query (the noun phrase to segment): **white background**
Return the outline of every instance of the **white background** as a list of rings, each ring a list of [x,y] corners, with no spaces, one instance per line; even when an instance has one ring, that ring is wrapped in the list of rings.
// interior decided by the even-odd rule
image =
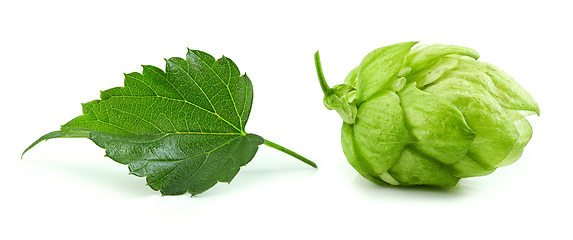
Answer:
[[[373,1],[281,1],[132,1],[24,1],[0,2],[1,136],[0,183],[0,239],[218,239],[223,237],[241,239],[412,239],[416,238],[465,239],[572,239],[572,139],[573,133],[570,115],[572,109],[571,8],[566,1]],[[495,64],[513,76],[539,103],[542,115],[528,117],[535,132],[520,161],[484,177],[462,180],[457,187],[447,190],[424,188],[395,188],[378,186],[360,177],[346,161],[340,146],[340,120],[336,112],[325,110],[313,62],[313,53],[320,49],[325,76],[331,85],[341,83],[346,75],[367,53],[376,48],[402,41],[420,41],[425,44],[442,43],[472,47],[482,55],[481,60]],[[253,81],[255,98],[247,130],[283,145],[315,161],[320,167],[316,170],[263,145],[252,162],[242,169],[231,184],[219,184],[201,195],[163,196],[147,187],[144,179],[128,175],[128,168],[104,157],[104,151],[86,139],[56,139],[40,144],[20,160],[20,154],[31,142],[81,113],[81,103],[99,98],[99,91],[123,85],[123,73],[141,71],[141,63],[164,67],[164,58],[185,56],[187,47],[205,51],[218,58],[223,55],[230,57]]]

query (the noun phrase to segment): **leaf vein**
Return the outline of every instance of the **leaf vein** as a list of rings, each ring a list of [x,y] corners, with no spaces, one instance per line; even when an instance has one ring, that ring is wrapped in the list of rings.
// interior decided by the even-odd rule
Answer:
[[[166,82],[168,82],[175,91],[181,96],[182,100],[185,100],[183,101],[188,102],[185,96],[180,92],[178,88],[175,87],[171,81],[161,74],[157,72],[154,68],[151,68],[151,72],[152,71],[163,78]]]
[[[221,82],[225,85],[230,97],[234,107],[236,113],[238,117],[239,115],[237,107],[235,101],[228,84],[224,82],[224,81],[219,74],[214,71],[214,69],[201,58],[199,56],[199,58],[211,71]],[[213,64],[213,65],[217,64],[217,62],[216,60]],[[242,132],[244,131],[239,129],[237,129]],[[240,118],[239,116],[239,122],[240,120],[241,122]],[[227,64],[231,64],[229,63],[227,62]]]
[[[182,184],[183,186],[187,184],[187,182],[193,178],[203,167],[208,160],[211,152],[215,151],[217,149],[213,149],[215,150],[210,151],[207,155],[204,162],[202,164],[195,172],[192,176],[191,176]],[[226,162],[228,162],[230,158],[232,162],[232,158],[229,156],[224,162],[218,169],[216,173],[212,175],[211,176],[206,182],[205,180],[202,186],[203,186],[215,177],[224,167]],[[233,138],[235,139],[232,139],[226,143],[220,146],[219,148],[225,145],[229,144],[237,139],[238,138]],[[234,152],[240,144],[236,144],[238,145],[230,152]],[[233,166],[235,166],[234,164],[234,160],[233,162]]]
[[[140,82],[147,86],[147,87],[153,91],[156,96],[158,96],[157,92],[146,82],[141,79],[129,76],[130,75],[125,75],[128,76],[131,78],[135,79],[135,80]]]
[[[212,107],[214,112],[216,113],[217,111],[214,106],[213,104],[207,95],[202,88],[197,82],[190,74],[189,72],[184,69],[180,66],[176,64],[173,64],[176,66],[188,76],[202,93],[208,101],[211,106]],[[189,63],[190,62],[186,60],[185,62],[187,63],[187,68],[190,69]]]
[[[198,157],[207,154],[207,155],[219,149],[233,141],[237,139],[238,138],[234,138],[209,151],[206,151],[202,153],[194,155],[194,156],[187,157],[183,159],[171,161],[161,161],[162,162],[177,162],[177,165],[170,171],[164,175],[160,178],[148,183],[148,184],[152,184],[156,182],[161,181],[164,179],[179,167],[181,163],[190,159]],[[206,157],[201,166],[194,172],[192,176],[188,178],[185,182],[186,182],[194,176],[199,172],[207,161],[207,157]],[[145,161],[149,161],[153,162],[152,160],[147,160]],[[156,161],[160,161],[161,160],[154,160]]]
[[[162,133],[163,134],[165,134],[165,131],[164,131],[155,125],[155,124],[148,120],[136,114],[129,112],[126,111],[121,109],[110,106],[110,108],[123,113],[134,116],[135,117],[142,120],[143,121],[152,126]]]

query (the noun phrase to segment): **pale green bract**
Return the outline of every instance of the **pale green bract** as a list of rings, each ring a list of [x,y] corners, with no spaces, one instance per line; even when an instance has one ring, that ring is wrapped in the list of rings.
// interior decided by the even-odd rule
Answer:
[[[465,47],[440,44],[414,47],[418,42],[403,42],[377,49],[367,55],[358,66],[349,73],[343,84],[330,88],[325,81],[317,51],[315,58],[318,76],[325,96],[324,103],[327,108],[338,112],[344,122],[342,128],[342,142],[343,150],[349,162],[361,175],[375,183],[406,186],[419,185],[454,186],[462,178],[488,175],[497,168],[511,164],[520,158],[524,148],[532,136],[532,129],[525,117],[532,114],[539,114],[538,104],[514,79],[500,69],[488,63],[477,61],[479,55],[475,50]]]

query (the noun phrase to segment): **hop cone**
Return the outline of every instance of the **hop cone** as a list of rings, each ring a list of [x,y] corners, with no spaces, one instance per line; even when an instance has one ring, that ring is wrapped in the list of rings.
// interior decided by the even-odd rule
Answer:
[[[462,178],[488,175],[497,168],[511,164],[519,159],[525,146],[532,136],[532,129],[525,116],[539,113],[539,107],[530,95],[514,80],[500,69],[488,63],[477,61],[479,54],[471,48],[446,45],[419,46],[412,48],[417,42],[404,42],[380,48],[368,54],[357,67],[350,72],[344,83],[331,88],[327,85],[322,73],[318,51],[315,57],[318,74],[325,97],[324,104],[329,109],[336,110],[344,121],[342,128],[342,146],[349,163],[364,177],[376,183],[395,185],[424,185],[453,186]]]

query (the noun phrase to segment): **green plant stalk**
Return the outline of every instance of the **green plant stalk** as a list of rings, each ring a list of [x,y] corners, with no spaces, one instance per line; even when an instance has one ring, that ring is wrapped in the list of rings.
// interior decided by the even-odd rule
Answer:
[[[314,168],[317,168],[317,164],[312,161],[300,155],[293,151],[275,143],[266,139],[265,140],[264,145],[268,146],[275,149],[287,154],[305,163]]]
[[[314,55],[315,65],[321,88],[323,92],[325,95],[331,91],[331,90],[326,81],[322,70],[319,52],[318,50]]]

